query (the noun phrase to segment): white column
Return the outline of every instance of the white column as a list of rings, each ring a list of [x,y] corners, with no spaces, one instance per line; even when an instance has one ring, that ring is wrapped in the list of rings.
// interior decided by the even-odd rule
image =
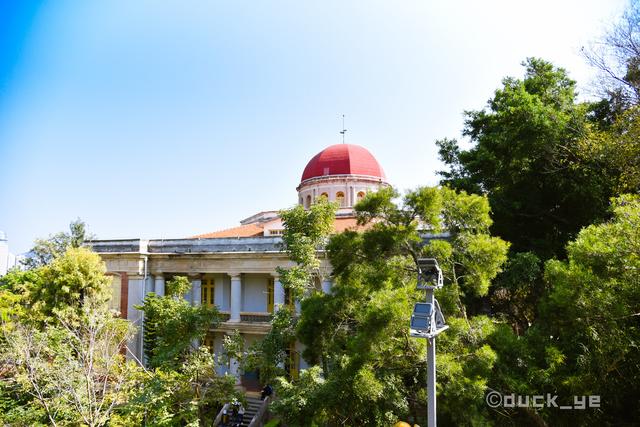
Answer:
[[[279,275],[273,274],[274,280],[274,311],[276,311],[285,304],[285,295],[283,286],[279,279]]]
[[[165,282],[164,277],[162,274],[158,274],[154,276],[155,285],[154,283],[154,286],[155,294],[159,296],[164,296],[165,294]]]
[[[331,292],[332,287],[332,283],[330,279],[326,279],[322,281],[322,290],[324,294],[330,294]]]
[[[229,322],[239,322],[241,319],[240,315],[241,307],[241,275],[238,273],[230,273],[231,281],[231,286],[230,317]]]
[[[199,306],[201,302],[201,280],[199,276],[196,278],[191,280],[192,285],[192,289],[191,300],[193,306]]]

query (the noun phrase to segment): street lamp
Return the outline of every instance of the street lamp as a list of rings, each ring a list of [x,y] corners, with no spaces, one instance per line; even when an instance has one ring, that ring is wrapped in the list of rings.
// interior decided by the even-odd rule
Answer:
[[[436,336],[448,328],[437,301],[434,297],[434,290],[442,288],[443,284],[442,272],[435,258],[422,258],[417,260],[418,272],[418,280],[417,289],[426,291],[426,303],[416,303],[411,317],[410,330],[410,336],[427,339],[427,387],[428,409],[428,427],[436,427],[436,364],[435,341]]]
[[[443,287],[443,279],[442,272],[435,258],[421,258],[417,260],[418,272],[418,282],[417,289],[423,290],[427,290],[432,287],[439,289]]]

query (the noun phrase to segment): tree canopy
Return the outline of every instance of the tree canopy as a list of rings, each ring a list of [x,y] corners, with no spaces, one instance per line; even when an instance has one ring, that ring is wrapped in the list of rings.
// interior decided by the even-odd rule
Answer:
[[[491,280],[501,270],[509,244],[486,233],[491,223],[487,198],[446,189],[424,187],[408,193],[400,206],[393,202],[398,193],[391,189],[384,189],[366,196],[356,207],[359,223],[366,228],[362,232],[350,231],[332,236],[327,246],[335,283],[331,294],[316,292],[303,299],[297,327],[297,337],[306,347],[304,359],[317,366],[308,370],[295,382],[280,379],[278,391],[282,401],[275,403],[278,412],[291,425],[307,425],[313,420],[320,423],[379,425],[393,423],[401,416],[419,422],[427,409],[422,380],[425,374],[424,342],[409,337],[408,325],[413,303],[422,297],[416,289],[416,269],[414,259],[418,256],[436,256],[442,264],[447,283],[438,296],[452,326],[450,335],[442,339],[443,364],[445,373],[441,383],[446,393],[473,409],[461,414],[453,406],[445,410],[449,419],[465,422],[476,419],[482,411],[483,392],[495,355],[486,342],[486,336],[492,328],[485,316],[470,312],[465,302],[486,294]],[[447,238],[434,238],[432,232],[442,229],[451,230]],[[457,360],[463,353],[467,363]]]
[[[186,276],[177,276],[166,283],[166,295],[160,296],[150,292],[145,298],[142,305],[136,307],[144,313],[144,350],[150,367],[171,367],[175,369],[183,364],[187,357],[204,337],[209,329],[219,323],[217,308],[202,305],[194,306],[183,297],[192,285]]]
[[[98,255],[84,248],[70,248],[45,265],[25,272],[14,270],[0,280],[0,291],[4,301],[11,301],[12,307],[2,306],[2,346],[0,353],[3,369],[0,373],[0,400],[6,403],[0,415],[0,422],[12,425],[59,425],[80,424],[92,426],[101,426],[106,424],[123,397],[123,393],[139,369],[132,363],[126,363],[122,351],[135,332],[131,323],[117,317],[109,308],[108,299],[111,281],[104,275],[105,267]]]
[[[88,232],[86,225],[82,220],[78,218],[70,223],[68,232],[61,232],[51,235],[45,239],[40,238],[36,240],[32,249],[28,252],[28,256],[22,261],[23,266],[28,269],[40,267],[49,264],[56,258],[65,253],[68,248],[79,248],[87,240],[91,240],[94,236]]]
[[[441,172],[443,184],[473,192],[487,194],[493,213],[493,233],[511,242],[515,252],[532,251],[544,259],[563,254],[564,246],[584,226],[605,217],[610,186],[595,169],[576,161],[578,144],[588,122],[589,105],[577,103],[575,84],[563,69],[537,58],[529,58],[523,64],[526,73],[523,79],[505,78],[485,109],[477,111],[467,111],[463,133],[473,145],[469,150],[461,150],[456,140],[444,139],[437,142],[442,160],[449,166],[449,170]]]

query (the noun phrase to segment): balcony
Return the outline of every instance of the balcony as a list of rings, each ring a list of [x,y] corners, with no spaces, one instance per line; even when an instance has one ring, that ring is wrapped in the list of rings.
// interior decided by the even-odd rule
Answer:
[[[221,322],[215,331],[230,332],[237,329],[244,333],[254,333],[263,334],[268,332],[271,327],[270,323],[273,315],[267,312],[240,312],[240,322],[230,322],[230,311],[221,311],[219,316]]]
[[[256,312],[240,312],[241,322],[262,323],[270,323],[272,317],[272,313]]]

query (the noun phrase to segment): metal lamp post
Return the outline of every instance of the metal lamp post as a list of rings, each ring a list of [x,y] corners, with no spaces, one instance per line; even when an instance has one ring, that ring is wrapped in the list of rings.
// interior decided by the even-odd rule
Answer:
[[[448,328],[446,324],[438,303],[434,296],[434,290],[443,287],[443,276],[435,258],[423,258],[417,260],[418,268],[418,289],[426,291],[426,303],[416,303],[411,317],[410,332],[411,337],[427,338],[427,387],[428,409],[428,427],[436,427],[436,355],[435,340],[436,336]]]

